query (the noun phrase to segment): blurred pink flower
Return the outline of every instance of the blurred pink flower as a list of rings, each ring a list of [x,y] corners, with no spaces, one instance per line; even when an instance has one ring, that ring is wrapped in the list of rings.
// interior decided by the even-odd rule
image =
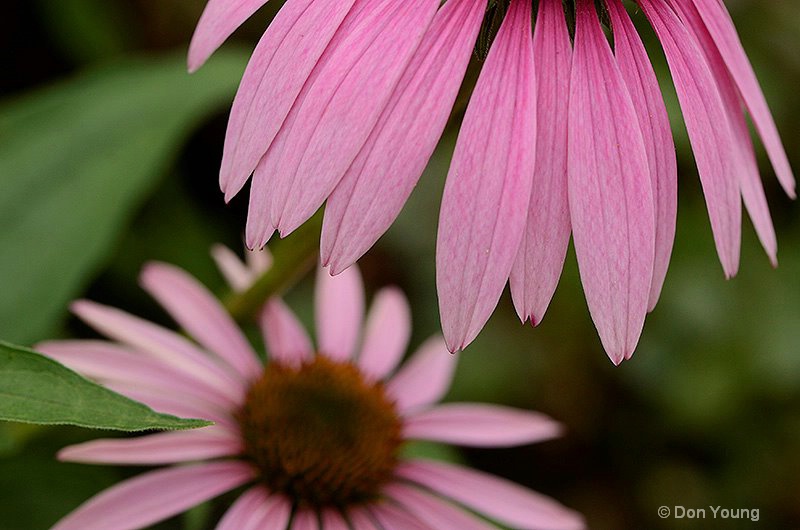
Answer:
[[[488,55],[464,118],[443,195],[438,232],[437,280],[444,337],[452,352],[471,343],[492,313],[508,279],[519,318],[538,324],[544,316],[560,276],[571,231],[589,309],[607,353],[615,364],[631,356],[640,336],[646,313],[655,307],[666,275],[675,232],[677,201],[677,166],[667,112],[648,55],[621,0],[604,0],[614,34],[614,51],[607,42],[591,0],[577,0],[574,44],[571,40],[560,0],[540,0],[534,34],[531,36],[531,0],[510,0],[509,10]],[[261,248],[276,229],[284,236],[298,227],[327,200],[321,245],[323,263],[338,274],[368,250],[397,216],[431,156],[449,117],[487,6],[481,0],[399,0],[288,0],[265,33],[249,63],[231,111],[219,180],[227,200],[238,193],[252,174],[247,245]],[[771,114],[722,0],[637,0],[666,53],[696,159],[719,257],[727,278],[738,272],[742,198],[769,258],[776,264],[777,245],[743,109],[748,110],[786,193],[794,198],[795,182]],[[266,0],[210,0],[195,32],[189,55],[190,69],[194,70]]]
[[[424,440],[480,447],[504,447],[542,441],[559,435],[560,425],[541,414],[487,404],[437,403],[448,390],[456,363],[439,336],[430,339],[395,373],[409,341],[411,321],[406,299],[400,291],[389,287],[378,292],[362,330],[364,304],[361,278],[355,266],[335,278],[322,271],[318,274],[316,298],[317,348],[289,308],[280,299],[269,300],[259,318],[270,359],[263,365],[246,338],[215,298],[186,272],[166,264],[149,264],[140,278],[143,286],[197,342],[119,310],[87,301],[77,301],[72,308],[83,320],[115,341],[89,340],[54,341],[38,345],[41,351],[71,368],[163,413],[211,419],[215,425],[195,430],[152,434],[134,438],[97,440],[65,448],[58,454],[61,460],[86,463],[146,466],[180,464],[138,475],[98,494],[59,522],[56,530],[129,530],[148,526],[236,488],[247,486],[217,525],[217,530],[241,530],[249,528],[349,530],[462,528],[475,530],[493,528],[482,516],[516,529],[584,529],[582,517],[550,499],[499,478],[452,464],[404,456],[401,449],[406,440]],[[264,260],[245,268],[228,249],[216,248],[215,254],[230,274],[232,270],[263,270]]]

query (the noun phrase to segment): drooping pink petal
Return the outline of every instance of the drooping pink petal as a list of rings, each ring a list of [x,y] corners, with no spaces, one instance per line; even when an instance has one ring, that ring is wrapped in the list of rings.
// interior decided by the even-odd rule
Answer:
[[[435,529],[450,528],[457,528],[461,530],[491,530],[495,528],[482,521],[479,517],[474,516],[444,500],[402,483],[392,483],[384,489],[384,493],[417,517]]]
[[[561,0],[540,0],[533,40],[533,49],[536,71],[537,123],[535,164],[525,231],[510,276],[511,293],[517,313],[522,321],[529,319],[534,326],[540,324],[556,288],[563,267],[570,236],[570,224],[567,188],[567,116],[572,49]]]
[[[191,431],[165,432],[127,439],[103,439],[70,446],[59,451],[58,458],[63,461],[102,464],[127,465],[161,465],[198,460],[211,459],[236,455],[241,451],[241,442],[235,434],[224,428],[215,425]]]
[[[216,530],[286,530],[291,514],[292,506],[283,495],[270,494],[264,487],[259,485],[252,488],[243,494],[226,513],[217,525]]]
[[[291,366],[298,366],[304,361],[311,359],[314,349],[311,341],[303,326],[289,307],[280,298],[272,298],[264,306],[259,316],[259,320],[269,356],[273,361]]]
[[[292,520],[290,527],[291,530],[317,530],[320,529],[316,512],[309,509],[300,509],[295,514]]]
[[[736,158],[733,167],[740,181],[741,191],[745,204],[761,242],[773,265],[777,266],[777,241],[757,163],[748,125],[742,106],[740,94],[731,76],[725,63],[692,0],[669,1],[699,44],[706,57],[713,76],[717,84],[730,125],[734,146],[733,153]]]
[[[420,530],[439,530],[428,525],[418,518],[410,513],[392,504],[382,502],[374,505],[370,505],[368,509],[377,522],[385,529]]]
[[[197,71],[222,43],[245,21],[267,2],[267,0],[209,0],[202,14],[191,40],[188,57],[189,72]]]
[[[388,0],[378,3],[358,1],[324,53],[278,135],[286,136],[282,150],[270,149],[261,164],[268,168],[274,167],[272,213],[273,223],[283,235],[290,233],[314,213],[335,187],[362,147],[432,19],[439,4],[438,0]]]
[[[734,276],[738,269],[740,247],[741,215],[740,185],[735,173],[732,135],[717,86],[701,49],[670,7],[662,1],[640,0],[639,3],[657,34],[665,53],[683,112],[687,130],[693,149],[707,205],[717,251],[727,278]]]
[[[321,353],[334,360],[343,361],[352,358],[359,338],[364,312],[364,291],[360,273],[356,267],[352,267],[332,278],[326,269],[320,267],[316,276],[315,315],[318,348]]]
[[[736,30],[724,4],[719,0],[693,0],[695,5],[707,27],[747,106],[780,182],[787,194],[792,198],[796,198],[795,189],[796,183],[779,135],[765,98],[741,43]]]
[[[576,530],[585,528],[585,523],[580,515],[549,498],[505,480],[484,473],[445,463],[425,460],[401,462],[396,472],[397,476],[426,487],[434,492],[452,499],[476,511],[513,528],[537,530],[543,528],[551,530]]]
[[[570,88],[568,173],[569,179],[569,200],[575,249],[588,306],[606,352],[615,364],[629,357],[635,348],[643,327],[653,272],[655,232],[653,202],[646,151],[631,99],[601,27],[591,0],[579,0],[577,4],[575,48]]]
[[[201,344],[216,354],[236,370],[245,380],[253,380],[261,374],[262,367],[254,350],[240,329],[214,296],[200,283],[181,269],[164,263],[149,263],[143,268],[140,279],[143,288],[157,300],[183,328]]]
[[[323,530],[349,530],[351,529],[338,510],[328,508],[322,511],[320,515],[321,524],[320,527]]]
[[[250,465],[240,462],[215,462],[191,466],[162,469],[144,474],[120,483],[102,492],[85,503],[56,524],[52,530],[132,530],[145,527],[167,518],[241,485],[253,478],[253,471]]]
[[[486,7],[486,0],[453,0],[445,3],[435,17],[364,146],[328,199],[322,231],[321,254],[323,263],[335,274],[350,266],[380,237],[396,218],[423,171],[445,126],[467,66]]]
[[[88,324],[105,335],[135,348],[144,354],[148,354],[177,369],[206,382],[238,403],[244,398],[245,386],[241,379],[234,376],[193,344],[176,333],[112,307],[105,306],[86,300],[78,300],[70,306],[73,312]]]
[[[606,0],[614,34],[614,51],[621,74],[630,94],[644,140],[650,174],[655,218],[655,253],[653,273],[648,303],[648,310],[653,310],[659,298],[665,279],[675,236],[677,212],[677,164],[674,144],[667,112],[656,76],[643,44],[621,0]]]
[[[474,339],[493,311],[508,279],[523,234],[530,196],[535,151],[536,119],[530,1],[513,0],[485,62],[465,115],[448,174],[441,205],[436,256],[437,286],[444,338],[451,351],[461,350]]]
[[[123,381],[135,386],[166,387],[177,394],[187,396],[194,400],[200,400],[213,406],[234,409],[241,403],[206,382],[174,368],[159,359],[144,355],[113,343],[97,340],[61,340],[37,344],[37,350],[91,379],[103,381]]]
[[[394,400],[399,411],[403,413],[428,404],[436,402],[442,398],[449,389],[456,366],[457,358],[447,350],[445,343],[441,337],[437,336],[427,340],[402,367],[394,377],[387,382],[386,390],[390,398]]]
[[[308,77],[353,4],[353,0],[288,0],[270,24],[256,48],[245,71],[232,107],[227,129],[220,173],[220,185],[227,201],[238,193],[256,167],[278,132]],[[264,213],[265,197],[255,197],[252,212]],[[262,246],[249,245],[253,248]]]
[[[363,344],[358,359],[359,366],[364,375],[375,380],[382,379],[394,369],[400,361],[407,347],[411,332],[411,315],[407,300],[402,292],[396,288],[384,288],[375,297],[366,322]]]
[[[245,229],[245,240],[247,248],[252,249],[264,248],[275,232],[275,228],[272,223],[271,212],[271,194],[272,184],[270,180],[272,173],[267,171],[260,171],[256,170],[251,181],[248,211]],[[282,144],[281,138],[273,142],[272,149],[277,144]]]
[[[513,446],[543,441],[559,436],[562,430],[559,424],[543,414],[500,406],[484,404],[453,403],[440,405],[431,409],[408,415],[404,421],[403,436],[408,439],[421,439],[474,447],[494,447]]]

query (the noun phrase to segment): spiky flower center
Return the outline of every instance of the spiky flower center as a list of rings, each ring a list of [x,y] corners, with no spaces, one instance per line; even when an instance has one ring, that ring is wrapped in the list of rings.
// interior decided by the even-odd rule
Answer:
[[[249,389],[244,405],[238,415],[245,447],[245,454],[258,468],[261,479],[270,491],[281,492],[300,503],[317,507],[332,506],[346,506],[375,499],[382,486],[391,478],[397,462],[397,454],[401,441],[401,422],[393,404],[387,397],[382,385],[367,382],[354,364],[334,362],[318,354],[314,360],[295,368],[272,363],[267,366],[262,377]]]

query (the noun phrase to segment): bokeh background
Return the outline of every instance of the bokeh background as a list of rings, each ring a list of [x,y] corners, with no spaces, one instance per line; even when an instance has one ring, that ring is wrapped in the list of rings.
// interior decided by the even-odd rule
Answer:
[[[800,209],[782,194],[759,147],[759,158],[780,242],[780,267],[774,271],[759,246],[749,221],[745,221],[741,271],[736,279],[725,281],[716,257],[693,160],[662,54],[640,13],[635,14],[660,75],[673,120],[681,175],[677,241],[661,302],[649,318],[634,358],[615,369],[603,352],[586,310],[572,250],[549,313],[537,329],[519,325],[507,292],[483,333],[463,354],[449,400],[487,400],[544,411],[567,425],[567,436],[553,442],[507,450],[418,449],[461,460],[535,488],[584,513],[592,529],[800,528]],[[167,317],[137,286],[137,271],[147,259],[165,260],[185,267],[221,295],[226,290],[207,253],[214,241],[239,249],[246,211],[246,192],[226,206],[217,188],[217,175],[228,108],[250,50],[279,5],[278,0],[261,10],[199,74],[187,76],[183,62],[192,29],[205,3],[201,0],[13,0],[4,4],[0,25],[0,338],[26,345],[57,336],[91,336],[91,331],[67,315],[68,299],[84,296],[169,324]],[[43,529],[98,490],[139,470],[56,463],[52,455],[62,445],[106,434],[73,428],[0,424],[0,528],[11,530]],[[412,299],[415,344],[439,330],[433,262],[438,204],[463,105],[459,106],[421,182],[396,224],[360,262],[370,293],[387,283],[400,285]],[[800,5],[794,0],[726,0],[769,100],[795,171],[800,169]],[[660,519],[656,510],[661,506],[759,508],[760,521]],[[208,505],[157,526],[164,529],[212,529],[218,505]],[[310,323],[312,281],[308,277],[286,294],[290,304]],[[474,60],[461,101],[481,65]]]

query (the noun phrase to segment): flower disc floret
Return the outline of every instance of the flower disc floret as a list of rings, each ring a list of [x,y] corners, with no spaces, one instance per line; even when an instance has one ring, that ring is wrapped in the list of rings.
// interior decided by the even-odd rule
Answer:
[[[354,364],[334,362],[323,356],[319,356],[297,368],[272,363],[266,368],[262,377],[249,390],[244,406],[238,415],[247,457],[254,462],[260,473],[260,478],[271,491],[285,492],[289,496],[316,507],[349,505],[374,500],[382,487],[390,480],[398,460],[397,451],[401,443],[401,422],[391,401],[387,399],[381,384],[368,384]]]

